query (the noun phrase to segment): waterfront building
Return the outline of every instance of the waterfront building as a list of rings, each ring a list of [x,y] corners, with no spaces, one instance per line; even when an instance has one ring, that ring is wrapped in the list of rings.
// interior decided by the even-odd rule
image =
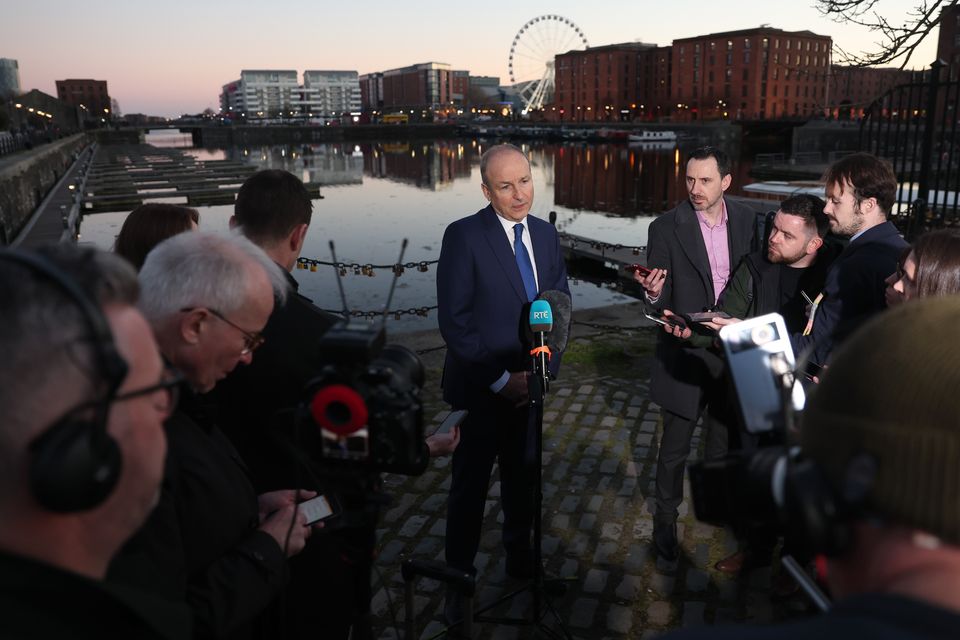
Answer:
[[[81,110],[81,116],[84,121],[91,122],[109,121],[112,117],[112,105],[106,81],[89,79],[67,79],[56,81],[57,97],[66,104],[77,107]]]
[[[67,104],[62,100],[35,89],[18,95],[12,103],[13,108],[9,110],[11,128],[51,132],[51,134],[68,133],[80,130],[87,112],[76,106]]]
[[[454,96],[460,96],[461,104],[466,89],[469,85],[469,72],[454,72],[448,63],[426,62],[405,67],[376,72],[359,76],[363,110],[371,113],[390,114],[404,112],[408,114],[411,120],[432,120],[435,112],[447,112],[450,106],[458,106]]]
[[[300,91],[297,70],[242,70],[240,81],[242,112],[245,112],[247,120],[260,119],[282,119],[294,116],[300,111]]]
[[[838,65],[832,65],[829,89],[829,117],[846,120],[863,118],[865,112],[874,101],[895,86],[910,82],[913,76],[913,72],[896,68],[859,67]]]
[[[952,81],[960,80],[960,6],[950,3],[942,8],[940,16],[937,58],[947,64],[947,72],[940,78]]]
[[[361,107],[361,90],[357,71],[342,71],[320,70],[320,71],[304,71],[302,94],[301,111],[312,118],[339,118],[346,114],[359,114]]]
[[[554,101],[545,111],[545,118],[554,121],[585,122],[601,122],[632,121],[641,111],[640,105],[647,107],[640,88],[652,85],[651,79],[647,77],[651,65],[644,53],[662,49],[653,44],[633,42],[592,47],[582,50],[574,50],[555,56],[555,86]]]
[[[672,50],[673,120],[682,122],[698,120],[804,118],[826,114],[832,43],[831,38],[804,30],[791,32],[763,26],[758,28],[710,34],[674,40]]]
[[[0,58],[0,100],[16,97],[21,94],[21,90],[18,61],[14,59]]]
[[[243,116],[240,114],[245,114],[245,105],[243,99],[242,82],[238,79],[222,86],[220,97],[220,104],[221,114],[227,117]]]

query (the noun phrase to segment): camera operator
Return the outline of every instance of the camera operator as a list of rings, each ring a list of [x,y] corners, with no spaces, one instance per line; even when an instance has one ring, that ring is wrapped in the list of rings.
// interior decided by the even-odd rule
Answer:
[[[839,348],[820,385],[813,391],[803,415],[799,438],[801,456],[787,464],[784,487],[785,525],[812,550],[828,554],[828,583],[837,604],[822,616],[768,628],[729,627],[675,634],[675,638],[955,638],[960,624],[960,397],[960,337],[956,328],[960,296],[913,300],[873,319]]]
[[[254,635],[258,617],[279,592],[287,577],[286,557],[301,551],[310,532],[294,501],[312,496],[313,492],[279,491],[257,496],[245,465],[220,429],[213,408],[204,396],[239,363],[248,364],[264,339],[260,333],[272,311],[275,298],[283,300],[287,288],[282,273],[262,251],[242,237],[196,232],[176,235],[151,250],[139,274],[144,293],[140,306],[153,328],[163,356],[185,376],[180,405],[165,426],[170,449],[160,503],[144,527],[115,560],[109,573],[112,580],[142,585],[172,599],[186,601],[193,611],[196,637],[248,637]],[[271,630],[262,630],[265,637],[273,637]]]
[[[378,505],[370,497],[379,490],[379,473],[375,470],[333,468],[323,465],[320,430],[295,428],[292,409],[303,402],[306,387],[328,363],[319,340],[340,319],[317,308],[311,300],[297,292],[298,284],[290,273],[299,258],[311,221],[313,204],[303,183],[288,171],[263,169],[246,179],[238,194],[231,225],[260,248],[280,267],[293,293],[283,302],[278,302],[262,333],[266,341],[250,366],[236,369],[214,391],[222,420],[231,425],[228,434],[249,466],[258,490],[273,490],[321,478],[323,492],[335,490],[345,511],[328,523],[327,531],[313,539],[290,564],[291,579],[284,596],[285,609],[279,623],[287,634],[301,636],[314,634],[322,628],[326,639],[369,636],[370,575],[373,562]],[[456,445],[456,433],[427,439],[430,456],[450,452]],[[425,451],[421,459],[426,466],[429,456]]]
[[[265,344],[252,364],[236,370],[214,392],[222,416],[232,426],[228,434],[250,466],[253,481],[260,490],[271,490],[310,480],[302,465],[310,465],[311,475],[323,473],[306,458],[295,459],[290,443],[294,442],[315,461],[320,455],[319,433],[310,429],[294,435],[293,416],[289,410],[302,402],[305,385],[318,375],[323,359],[319,350],[320,338],[340,319],[317,308],[310,300],[297,292],[298,284],[290,273],[299,258],[311,220],[313,204],[303,182],[288,172],[280,170],[262,170],[247,178],[240,189],[230,225],[259,247],[280,267],[292,291],[286,301],[277,304],[264,329]],[[302,637],[324,630],[324,637],[347,639],[352,625],[367,614],[370,597],[370,572],[372,566],[377,510],[366,505],[366,493],[375,489],[378,475],[373,472],[337,482],[349,495],[359,494],[364,523],[360,526],[318,535],[290,565],[291,579],[284,596],[285,610],[278,621],[285,633]],[[354,502],[344,498],[345,507],[356,508]]]
[[[3,638],[181,638],[189,635],[189,610],[144,593],[103,582],[108,563],[124,542],[139,528],[157,502],[166,447],[162,423],[175,406],[171,384],[146,320],[135,307],[138,290],[135,272],[121,258],[95,250],[59,244],[32,252],[0,251],[0,353],[4,354],[0,377],[0,627]]]

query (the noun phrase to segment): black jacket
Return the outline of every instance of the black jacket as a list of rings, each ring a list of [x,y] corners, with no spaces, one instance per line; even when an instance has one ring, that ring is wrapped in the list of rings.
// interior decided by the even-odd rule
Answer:
[[[282,549],[270,535],[257,529],[259,522],[257,496],[243,461],[213,419],[210,408],[184,385],[178,410],[165,423],[168,445],[166,471],[159,503],[145,525],[124,547],[111,565],[107,578],[117,582],[131,584],[190,605],[195,618],[195,637],[247,637],[253,634],[256,619],[277,595],[287,579],[287,563]]]
[[[649,226],[647,248],[647,265],[651,268],[667,268],[668,274],[656,306],[678,313],[698,312],[714,306],[716,300],[709,261],[696,213],[688,201],[684,201],[674,209],[661,215]],[[651,386],[651,399],[667,410],[687,418],[694,418],[700,404],[702,389],[718,380],[722,369],[721,358],[702,347],[696,347],[659,330]],[[745,254],[753,249],[757,216],[748,206],[726,199],[730,266],[738,264]]]
[[[80,640],[100,640],[108,638],[125,638],[177,640],[190,637],[190,612],[186,607],[127,587],[104,583],[27,558],[0,552],[0,635],[6,640],[47,640],[53,638],[68,638]]]
[[[798,354],[809,346],[813,349],[811,359],[818,364],[825,364],[834,347],[875,314],[886,308],[884,293],[886,278],[895,272],[900,254],[908,245],[894,225],[888,221],[869,229],[846,246],[828,270],[823,292],[824,296],[815,315],[812,333],[807,336],[792,336],[793,349]]]

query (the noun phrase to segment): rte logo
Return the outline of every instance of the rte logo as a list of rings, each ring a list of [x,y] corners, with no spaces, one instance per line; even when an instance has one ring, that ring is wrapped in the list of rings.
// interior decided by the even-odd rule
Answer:
[[[541,319],[545,320],[550,318],[550,311],[534,311],[533,314],[534,319]]]

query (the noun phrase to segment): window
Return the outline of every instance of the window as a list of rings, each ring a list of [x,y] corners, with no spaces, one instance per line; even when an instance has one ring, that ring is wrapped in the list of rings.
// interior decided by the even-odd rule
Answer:
[[[733,54],[728,52],[726,55],[726,65],[728,66],[732,65],[732,60]]]
[[[742,71],[742,79],[744,82],[748,81],[749,77],[749,71],[747,68],[743,68]]]
[[[750,52],[749,50],[745,50],[743,54],[743,61],[745,65],[750,63]]]
[[[716,43],[715,41],[711,41],[709,44],[709,48],[711,52],[715,51],[716,47]]]
[[[779,39],[775,39],[774,43],[774,47],[775,49],[779,49],[780,47],[780,41]]]
[[[748,89],[747,85],[742,85],[741,88],[741,97],[747,97],[748,93]]]
[[[725,80],[729,83],[732,79],[732,69],[728,68],[725,72]]]
[[[697,42],[694,46],[694,51],[695,53],[699,53],[700,51],[700,44],[698,43]]]
[[[747,38],[744,39],[744,43],[743,45],[745,49],[750,49],[752,45],[751,44],[751,40]]]
[[[773,63],[775,64],[779,64],[779,55],[778,53],[774,53],[773,58]]]
[[[708,81],[712,83],[714,80],[714,74],[713,70],[710,70],[708,73]]]
[[[732,51],[733,47],[733,43],[732,40],[728,40],[726,44],[727,51]]]
[[[769,38],[763,38],[762,41],[762,48],[764,49],[768,49],[769,47]]]
[[[785,44],[785,48],[788,50],[790,50],[791,46],[791,41],[788,39],[787,39]]]

